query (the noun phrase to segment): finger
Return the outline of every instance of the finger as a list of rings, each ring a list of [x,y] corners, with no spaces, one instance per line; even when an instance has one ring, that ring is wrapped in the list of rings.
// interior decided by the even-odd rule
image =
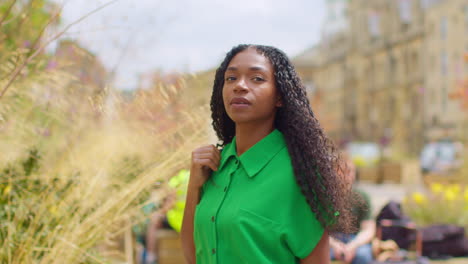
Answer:
[[[218,158],[220,159],[220,150],[215,147],[217,146],[211,145],[206,149],[203,150],[206,150],[208,152],[213,153],[213,155],[214,155]]]
[[[196,150],[192,152],[192,157],[195,158],[200,156],[198,155],[206,155],[206,154],[210,155],[214,157],[214,159],[220,159],[220,155],[218,151],[214,149],[210,146],[211,147],[201,148]]]
[[[199,148],[201,151],[211,151],[217,148],[214,147],[214,145],[206,145]]]
[[[198,158],[203,157],[201,158],[205,158],[207,157],[203,154],[208,154],[212,155],[214,162],[219,165],[221,157],[220,152],[214,145],[205,145],[207,146],[203,146],[197,149],[192,152],[192,160]]]
[[[216,157],[214,153],[208,152],[205,152],[201,153],[195,153],[194,159],[195,158],[212,158],[213,160],[217,158]]]
[[[217,167],[215,163],[210,159],[196,159],[194,160],[197,164],[211,168],[213,171],[217,171]]]
[[[212,153],[199,153],[195,155],[194,159],[210,159],[218,168],[220,160]]]
[[[197,153],[202,153],[209,152],[212,148],[211,146],[213,145],[207,145],[199,147],[192,151],[192,156]]]

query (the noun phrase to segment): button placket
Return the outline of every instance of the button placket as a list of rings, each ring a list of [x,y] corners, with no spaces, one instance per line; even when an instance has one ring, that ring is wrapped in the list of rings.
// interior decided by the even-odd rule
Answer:
[[[235,173],[238,167],[238,166],[234,167],[233,167],[231,171],[229,173],[229,179],[226,186],[223,188],[224,196],[225,196],[227,191],[229,188],[230,184],[232,180],[232,177]],[[238,161],[236,158],[235,164],[239,165],[238,164]],[[224,197],[223,198],[224,200]]]
[[[232,179],[233,174],[234,174],[238,167],[238,160],[236,160],[236,162],[237,166],[233,166],[232,170],[228,173],[229,177],[227,177],[227,182],[226,182],[222,192],[221,193],[218,197],[220,198],[217,208],[215,209],[213,214],[210,220],[213,224],[212,229],[213,227],[215,237],[214,238],[214,246],[211,251],[213,257],[217,258],[216,255],[216,248],[218,244],[217,224],[216,220],[224,202],[227,192],[228,189]]]

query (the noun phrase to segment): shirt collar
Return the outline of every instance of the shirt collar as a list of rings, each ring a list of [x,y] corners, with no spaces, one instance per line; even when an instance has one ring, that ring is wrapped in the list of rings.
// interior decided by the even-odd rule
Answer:
[[[268,135],[262,139],[244,153],[240,157],[237,157],[236,148],[236,138],[234,137],[231,143],[227,145],[223,151],[223,154],[221,160],[221,164],[219,169],[222,169],[227,162],[229,158],[233,156],[240,160],[242,165],[246,171],[249,177],[254,177],[279,151],[286,147],[286,143],[283,134],[279,130],[275,129]]]

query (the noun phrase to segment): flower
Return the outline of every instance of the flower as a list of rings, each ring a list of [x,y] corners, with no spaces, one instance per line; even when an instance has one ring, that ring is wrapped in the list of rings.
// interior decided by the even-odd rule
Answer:
[[[450,188],[446,190],[444,194],[446,200],[449,201],[454,201],[456,199],[457,193],[456,191],[451,188]]]
[[[424,195],[424,194],[417,192],[416,192],[412,194],[412,197],[415,203],[420,205],[421,204],[426,203],[427,200],[425,196]]]
[[[458,184],[452,184],[448,186],[448,190],[449,190],[455,194],[456,195],[458,195],[460,193],[461,189],[460,185]]]
[[[444,189],[442,184],[438,183],[432,183],[430,187],[431,191],[435,194],[438,194],[444,191],[442,190]]]

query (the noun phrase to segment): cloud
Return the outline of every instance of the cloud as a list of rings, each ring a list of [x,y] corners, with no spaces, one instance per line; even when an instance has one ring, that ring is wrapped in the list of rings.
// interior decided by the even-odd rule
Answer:
[[[324,0],[292,0],[288,1],[272,0],[240,0],[236,1],[192,0],[159,1],[149,0],[121,0],[92,16],[70,30],[68,37],[76,38],[89,49],[98,55],[107,67],[118,65],[117,76],[120,84],[125,83],[122,88],[135,87],[137,74],[155,69],[191,71],[197,71],[218,65],[225,53],[233,46],[239,43],[251,43],[273,45],[282,49],[291,56],[311,46],[319,40],[321,24],[325,17]],[[64,8],[63,17],[66,24],[72,21],[107,1],[68,0]]]

